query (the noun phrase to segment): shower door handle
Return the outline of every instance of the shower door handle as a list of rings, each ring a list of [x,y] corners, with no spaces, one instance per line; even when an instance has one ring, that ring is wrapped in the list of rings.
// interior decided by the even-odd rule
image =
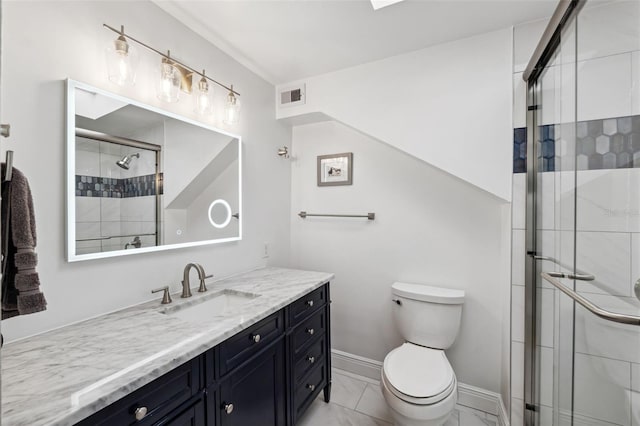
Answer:
[[[577,280],[582,281],[593,281],[595,280],[595,276],[590,274],[577,274],[557,272],[548,272],[546,273],[552,277],[559,278],[565,278]]]
[[[572,278],[568,275],[556,272],[542,272],[541,275],[545,280],[570,297],[576,302],[595,315],[601,318],[614,322],[640,326],[640,316],[630,315],[612,312],[608,311],[597,306],[587,299],[566,286],[557,279],[560,278]]]

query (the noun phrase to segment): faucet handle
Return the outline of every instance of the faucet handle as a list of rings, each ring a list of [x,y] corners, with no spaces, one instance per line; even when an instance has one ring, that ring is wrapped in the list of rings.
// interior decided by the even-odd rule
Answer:
[[[170,296],[169,287],[170,286],[165,286],[160,288],[154,289],[150,292],[155,293],[162,291],[164,291],[163,296],[161,303],[162,304],[168,304],[172,302],[172,300]]]
[[[204,276],[200,281],[200,286],[198,290],[198,292],[206,292],[207,290],[206,284],[205,283],[205,279],[212,278],[213,276],[213,274],[209,274],[211,275]]]

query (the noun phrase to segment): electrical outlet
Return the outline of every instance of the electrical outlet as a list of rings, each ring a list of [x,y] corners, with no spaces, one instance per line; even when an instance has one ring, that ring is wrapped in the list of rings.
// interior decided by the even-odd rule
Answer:
[[[269,256],[269,244],[266,242],[265,241],[263,248],[263,258],[268,258]]]

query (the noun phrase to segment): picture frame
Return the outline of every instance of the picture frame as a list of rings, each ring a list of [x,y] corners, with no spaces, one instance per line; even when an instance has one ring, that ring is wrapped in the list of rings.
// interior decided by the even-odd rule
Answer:
[[[327,155],[322,155],[317,157],[317,186],[329,186],[352,185],[353,177],[353,153],[349,152],[350,153],[343,153]]]

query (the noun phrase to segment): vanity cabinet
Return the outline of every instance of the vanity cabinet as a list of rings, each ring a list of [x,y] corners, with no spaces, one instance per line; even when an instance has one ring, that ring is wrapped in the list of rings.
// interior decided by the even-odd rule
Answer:
[[[322,390],[327,403],[330,397],[330,324],[329,285],[328,283],[273,314],[229,338],[215,347],[78,423],[82,425],[227,426],[294,426]]]

